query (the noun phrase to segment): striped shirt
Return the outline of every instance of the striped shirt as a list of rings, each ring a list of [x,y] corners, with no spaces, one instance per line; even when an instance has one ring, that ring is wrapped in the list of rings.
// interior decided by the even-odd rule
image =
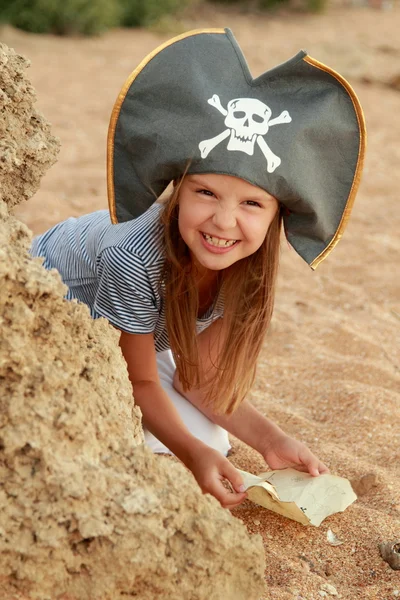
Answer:
[[[32,240],[31,255],[45,257],[43,265],[46,269],[56,268],[68,288],[67,299],[74,298],[88,305],[93,318],[105,317],[115,327],[128,333],[139,334],[154,333],[156,351],[160,352],[170,348],[166,324],[164,299],[160,279],[165,257],[163,247],[163,226],[159,219],[162,205],[154,204],[141,216],[131,221],[115,225],[111,224],[108,210],[102,210],[77,218],[70,218]],[[222,299],[217,299],[204,315],[197,320],[197,334],[202,331],[223,314]]]

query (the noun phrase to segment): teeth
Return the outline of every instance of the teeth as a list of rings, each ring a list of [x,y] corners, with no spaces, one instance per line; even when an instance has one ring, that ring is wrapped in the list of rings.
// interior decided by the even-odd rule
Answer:
[[[237,240],[224,240],[210,236],[204,233],[203,232],[203,237],[205,238],[207,242],[215,246],[222,247],[227,247],[231,246],[236,243]]]
[[[246,142],[255,139],[256,135],[257,134],[251,134],[250,135],[242,134],[244,135],[234,134],[235,139],[240,141],[241,142]]]

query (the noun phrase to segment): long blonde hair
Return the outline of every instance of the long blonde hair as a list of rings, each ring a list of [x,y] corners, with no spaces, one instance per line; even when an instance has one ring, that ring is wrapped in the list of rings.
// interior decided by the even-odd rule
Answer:
[[[161,282],[165,298],[167,331],[180,380],[185,391],[193,387],[201,387],[205,392],[205,402],[213,407],[215,413],[231,414],[243,400],[253,384],[256,372],[257,359],[272,316],[279,256],[279,243],[283,209],[279,209],[269,228],[264,242],[256,252],[222,271],[222,280],[220,290],[224,303],[224,332],[222,348],[210,377],[205,380],[200,368],[196,329],[197,316],[199,305],[198,291],[195,282],[190,253],[180,234],[178,226],[179,204],[179,191],[181,179],[167,200],[161,214],[161,219],[164,226],[164,243],[166,256]]]

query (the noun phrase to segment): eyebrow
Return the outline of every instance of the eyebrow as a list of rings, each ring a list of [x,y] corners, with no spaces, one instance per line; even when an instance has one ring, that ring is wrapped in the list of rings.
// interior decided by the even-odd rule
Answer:
[[[259,193],[252,191],[246,198],[248,201],[267,202],[275,197],[265,190],[260,189]],[[190,180],[190,183],[208,188],[212,191],[215,189],[213,185],[205,180],[199,180],[196,176],[192,175]],[[264,194],[268,195],[266,198]]]
[[[193,178],[189,180],[190,182],[198,185],[203,185],[203,186],[212,188],[213,187],[209,182],[202,180],[201,180],[194,176],[191,177]]]

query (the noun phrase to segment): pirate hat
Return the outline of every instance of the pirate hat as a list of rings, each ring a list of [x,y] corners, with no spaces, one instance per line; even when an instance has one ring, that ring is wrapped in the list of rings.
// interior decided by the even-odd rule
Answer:
[[[352,208],[362,172],[366,134],[362,109],[352,87],[336,72],[301,52],[289,60],[253,79],[238,43],[229,29],[211,29],[188,32],[167,42],[148,55],[130,76],[123,87],[114,106],[109,127],[107,164],[109,207],[113,223],[132,220],[149,208],[172,180],[184,173],[189,164],[188,173],[216,173],[237,176],[268,191],[285,206],[284,226],[287,239],[302,258],[314,269],[330,252],[341,238]]]

